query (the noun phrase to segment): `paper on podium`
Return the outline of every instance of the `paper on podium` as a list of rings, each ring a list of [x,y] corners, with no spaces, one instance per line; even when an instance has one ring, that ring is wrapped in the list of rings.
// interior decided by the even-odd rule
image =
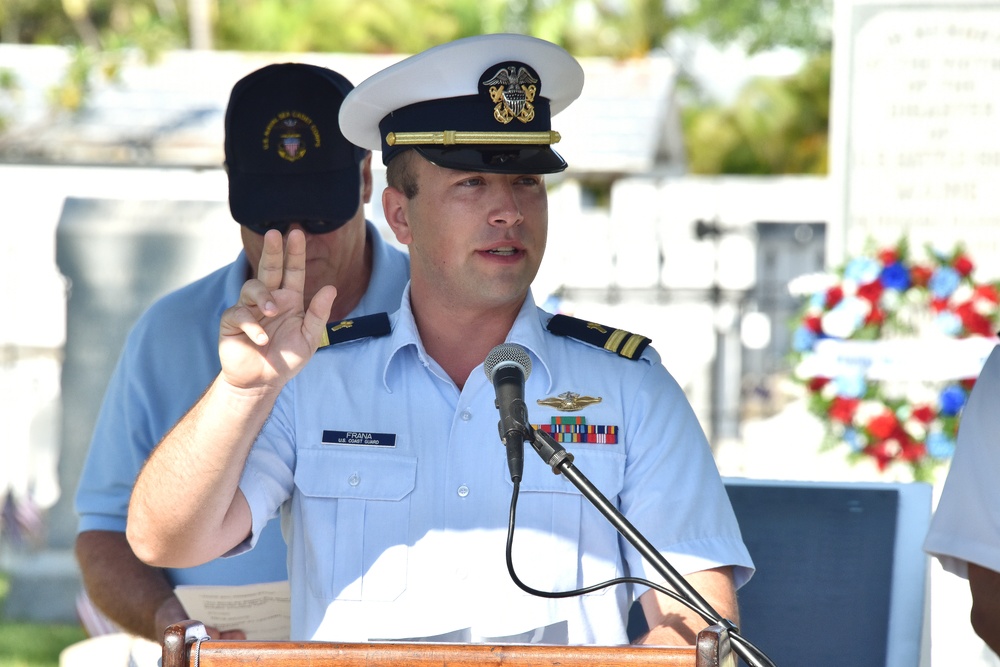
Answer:
[[[175,593],[191,618],[221,630],[244,630],[247,640],[266,641],[288,641],[290,636],[290,592],[288,580],[279,582],[233,586],[182,585],[175,587]]]

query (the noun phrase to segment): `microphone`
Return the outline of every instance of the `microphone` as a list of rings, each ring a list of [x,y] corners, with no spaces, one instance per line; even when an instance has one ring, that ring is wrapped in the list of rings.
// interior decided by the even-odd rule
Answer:
[[[521,480],[523,468],[523,443],[531,437],[524,397],[524,388],[525,382],[531,371],[531,360],[524,348],[518,345],[504,343],[493,348],[484,361],[484,370],[486,375],[494,385],[496,396],[495,404],[500,414],[498,426],[500,439],[506,445],[508,466],[512,481],[516,483]]]

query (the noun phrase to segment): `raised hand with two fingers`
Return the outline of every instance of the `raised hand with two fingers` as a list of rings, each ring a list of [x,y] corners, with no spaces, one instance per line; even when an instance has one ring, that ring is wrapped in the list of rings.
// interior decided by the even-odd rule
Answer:
[[[306,265],[306,244],[304,232],[292,228],[284,242],[279,231],[271,230],[266,233],[257,276],[244,284],[237,304],[225,311],[221,319],[219,352],[223,379],[233,386],[245,389],[282,387],[304,367],[319,346],[336,296],[336,288],[329,285],[320,289],[306,308],[303,295]]]

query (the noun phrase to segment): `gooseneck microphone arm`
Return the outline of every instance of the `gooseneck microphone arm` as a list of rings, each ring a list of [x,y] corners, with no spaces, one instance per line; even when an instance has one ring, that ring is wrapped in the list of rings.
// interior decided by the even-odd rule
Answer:
[[[730,620],[722,618],[702,596],[684,579],[656,549],[600,491],[573,464],[573,456],[546,432],[534,429],[528,425],[529,435],[527,441],[554,473],[561,474],[575,486],[631,545],[639,552],[670,585],[679,596],[709,624],[722,624],[729,632],[734,651],[751,667],[774,667],[773,662],[756,647],[740,635],[738,627]]]

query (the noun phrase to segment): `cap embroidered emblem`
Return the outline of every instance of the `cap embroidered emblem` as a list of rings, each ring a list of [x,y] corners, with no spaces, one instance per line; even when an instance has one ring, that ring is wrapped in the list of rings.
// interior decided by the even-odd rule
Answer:
[[[527,123],[534,119],[535,111],[533,103],[538,92],[539,79],[522,63],[501,65],[489,79],[481,81],[481,85],[489,87],[487,92],[491,100],[495,103],[494,116],[499,123],[507,124],[516,118],[523,123]]]
[[[603,398],[599,397],[583,396],[577,393],[568,391],[557,396],[543,399],[538,399],[537,403],[543,406],[552,407],[563,412],[573,412],[582,410],[584,407],[601,402]]]
[[[264,131],[263,150],[269,151],[272,133],[276,134],[275,141],[279,157],[290,162],[295,162],[305,157],[309,145],[318,148],[320,144],[320,136],[318,128],[307,115],[294,111],[280,113],[270,121]]]

